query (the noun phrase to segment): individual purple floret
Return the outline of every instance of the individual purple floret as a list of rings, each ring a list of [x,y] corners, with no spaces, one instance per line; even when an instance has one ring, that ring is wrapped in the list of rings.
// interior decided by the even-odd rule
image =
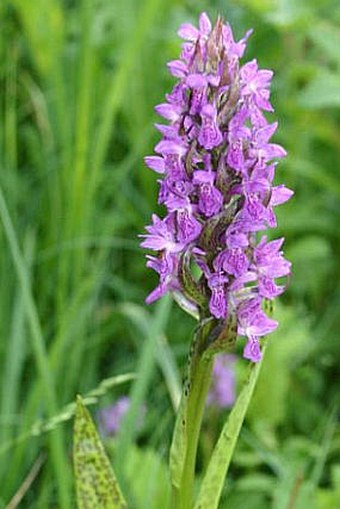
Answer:
[[[236,382],[235,377],[234,364],[236,360],[236,356],[232,355],[221,354],[216,357],[213,370],[211,387],[208,394],[207,403],[210,407],[213,405],[222,408],[228,408],[232,406],[235,400],[235,386]]]
[[[100,427],[104,435],[116,435],[119,430],[122,421],[124,417],[128,411],[130,407],[130,399],[126,396],[122,396],[117,400],[115,404],[106,407],[100,410],[99,417]],[[139,414],[139,421],[136,425],[141,426],[145,415],[145,407],[141,407]]]
[[[171,291],[185,309],[195,308],[200,319],[214,317],[218,330],[236,321],[238,334],[247,338],[243,356],[257,363],[261,358],[260,338],[277,328],[277,322],[267,317],[263,309],[264,299],[273,299],[284,291],[285,287],[278,279],[288,277],[292,265],[284,258],[281,250],[283,239],[269,241],[262,231],[276,227],[275,207],[289,200],[294,192],[282,185],[272,185],[278,160],[286,156],[285,149],[270,140],[278,127],[277,122],[268,121],[265,114],[274,111],[270,99],[270,84],[274,72],[259,68],[256,60],[240,64],[251,30],[239,42],[235,41],[230,26],[219,17],[214,27],[204,12],[200,17],[198,28],[188,24],[181,25],[178,33],[184,40],[180,58],[168,64],[169,71],[177,80],[172,91],[166,95],[166,102],[156,106],[156,112],[169,123],[155,125],[163,138],[155,147],[156,154],[145,158],[145,163],[160,176],[159,204],[166,206],[167,213],[163,219],[153,214],[152,225],[147,227],[142,246],[156,252],[155,256],[148,255],[147,265],[159,274],[160,283],[146,299],[150,303]]]
[[[130,405],[130,399],[126,396],[122,396],[124,397],[119,398],[115,404],[104,408],[100,411],[99,418],[101,427],[105,435],[114,435],[118,432],[120,424],[124,416],[128,410]]]

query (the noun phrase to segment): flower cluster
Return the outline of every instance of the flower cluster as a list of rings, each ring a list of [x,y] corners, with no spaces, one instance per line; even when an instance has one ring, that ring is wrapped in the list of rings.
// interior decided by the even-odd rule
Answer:
[[[147,266],[159,273],[160,283],[147,299],[149,304],[169,291],[184,298],[188,305],[196,307],[202,316],[210,315],[221,321],[232,315],[236,317],[238,334],[248,337],[243,356],[256,362],[262,357],[258,338],[276,329],[277,322],[267,317],[262,308],[263,299],[272,299],[283,292],[284,287],[274,280],[290,274],[290,263],[284,259],[281,249],[283,239],[268,241],[264,234],[260,240],[257,232],[276,227],[274,207],[287,201],[294,193],[283,185],[273,185],[276,161],[287,154],[281,146],[270,141],[277,128],[277,122],[269,123],[263,113],[274,111],[270,101],[270,86],[272,71],[259,69],[256,59],[240,65],[250,31],[240,41],[235,42],[231,28],[219,18],[213,28],[207,15],[202,13],[199,20],[199,29],[187,23],[181,26],[178,33],[184,40],[180,59],[168,63],[170,74],[179,79],[170,93],[166,95],[166,102],[155,107],[156,112],[169,122],[155,125],[162,135],[162,139],[155,147],[156,154],[145,158],[146,165],[162,176],[160,182],[159,203],[165,205],[168,213],[163,220],[154,214],[141,246],[157,251],[157,256],[147,256]]]

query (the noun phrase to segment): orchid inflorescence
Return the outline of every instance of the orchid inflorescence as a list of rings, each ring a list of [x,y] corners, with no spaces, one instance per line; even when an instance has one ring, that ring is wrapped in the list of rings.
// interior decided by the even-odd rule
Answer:
[[[237,324],[237,334],[248,338],[244,351],[244,357],[257,363],[261,358],[259,338],[273,331],[279,324],[263,312],[263,300],[274,298],[283,292],[285,287],[274,280],[289,275],[291,264],[284,258],[281,249],[284,238],[268,241],[266,234],[259,238],[257,232],[276,227],[274,207],[287,201],[294,193],[283,185],[273,185],[276,161],[287,154],[281,146],[269,141],[277,128],[277,122],[269,123],[262,112],[273,112],[269,89],[273,71],[259,69],[256,59],[240,65],[251,30],[240,41],[235,42],[230,26],[219,17],[214,27],[204,12],[199,18],[199,29],[187,23],[181,26],[178,33],[184,40],[180,59],[168,63],[169,72],[178,80],[165,102],[155,107],[159,115],[169,121],[167,125],[155,124],[164,138],[154,147],[157,154],[145,158],[146,165],[163,177],[160,181],[159,203],[166,206],[167,214],[162,220],[155,213],[141,245],[157,252],[157,256],[147,255],[147,265],[159,274],[160,282],[147,298],[149,304],[170,291],[186,309],[197,311],[200,318],[213,317],[219,323],[224,323],[233,316]]]

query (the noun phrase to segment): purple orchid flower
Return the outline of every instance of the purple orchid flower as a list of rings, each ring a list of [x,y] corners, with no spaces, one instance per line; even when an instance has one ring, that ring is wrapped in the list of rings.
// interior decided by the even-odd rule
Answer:
[[[211,316],[221,326],[230,318],[236,319],[238,334],[247,338],[243,356],[257,363],[261,357],[260,338],[277,328],[277,322],[266,316],[262,308],[264,299],[273,299],[285,291],[285,284],[276,280],[289,276],[292,265],[285,259],[281,250],[283,239],[268,241],[262,231],[276,227],[275,207],[284,203],[291,198],[293,192],[282,184],[273,186],[276,164],[286,155],[286,151],[272,140],[279,123],[266,120],[266,115],[274,111],[270,99],[271,70],[259,69],[256,59],[240,64],[251,30],[239,41],[235,41],[231,27],[219,18],[214,26],[204,12],[199,19],[199,28],[187,23],[181,26],[178,33],[184,40],[180,58],[170,62],[167,69],[178,80],[164,102],[156,107],[156,111],[167,123],[155,125],[163,139],[155,147],[156,154],[145,158],[145,164],[160,176],[159,203],[167,208],[165,218],[152,215],[152,225],[148,226],[141,245],[156,252],[156,256],[148,256],[147,265],[159,274],[159,284],[147,298],[148,304],[170,292],[180,295],[202,317]],[[194,265],[203,271],[198,282],[192,273],[188,278],[185,271],[191,271]]]

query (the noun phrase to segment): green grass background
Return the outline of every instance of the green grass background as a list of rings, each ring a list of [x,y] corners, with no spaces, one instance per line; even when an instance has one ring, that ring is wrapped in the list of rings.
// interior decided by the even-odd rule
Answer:
[[[143,166],[143,156],[151,153],[157,139],[153,106],[161,101],[173,82],[166,72],[166,62],[178,56],[180,42],[175,33],[182,21],[197,21],[198,13],[205,9],[214,19],[219,11],[232,25],[238,38],[250,27],[254,28],[245,58],[257,58],[261,66],[274,69],[273,102],[280,127],[275,140],[287,148],[289,156],[277,169],[277,183],[285,183],[296,191],[294,199],[278,211],[279,228],[275,235],[286,235],[286,253],[294,265],[289,289],[275,309],[281,326],[272,339],[259,384],[236,454],[221,504],[221,509],[336,509],[340,504],[340,432],[337,424],[340,372],[340,168],[340,6],[337,0],[24,0],[2,0],[0,4],[0,244],[0,508],[75,508],[71,463],[71,413],[64,409],[79,393],[85,395],[107,378],[124,373],[138,373],[134,381],[103,389],[93,412],[128,393],[132,398],[132,408],[118,439],[106,441],[131,509],[165,509],[168,490],[165,466],[184,365],[194,322],[166,299],[146,309],[144,298],[157,281],[146,267],[137,237],[156,208],[156,176]],[[198,477],[202,472],[226,412],[206,416],[199,457]],[[141,403],[148,407],[143,428],[135,429]],[[240,381],[247,363],[240,359],[237,370]],[[25,494],[19,504],[13,497]],[[27,489],[21,485],[31,475]]]

